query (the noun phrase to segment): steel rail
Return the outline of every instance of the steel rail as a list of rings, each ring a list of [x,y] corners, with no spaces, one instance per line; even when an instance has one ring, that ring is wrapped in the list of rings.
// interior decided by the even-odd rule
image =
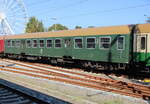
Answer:
[[[14,62],[15,64],[30,68],[38,70],[39,71],[28,70],[20,68],[13,67],[14,69],[31,72],[44,74],[47,75],[57,76],[65,78],[68,78],[74,81],[80,80],[78,81],[82,82],[81,81],[85,82],[89,84],[93,84],[97,86],[101,86],[105,87],[108,86],[117,88],[117,90],[121,90],[125,92],[129,91],[135,94],[140,94],[138,95],[143,96],[143,99],[150,99],[150,88],[145,86],[129,83],[124,82],[120,81],[117,81],[109,79],[97,77],[91,75],[83,74],[82,72],[82,76],[84,76],[89,79],[79,78],[81,77],[76,77],[68,75],[67,75],[60,73],[49,71],[38,68],[32,67],[33,66],[23,65],[16,62]],[[25,64],[33,65],[35,64],[27,63]],[[13,68],[11,67],[6,67],[9,68]],[[74,74],[76,73],[78,72],[74,72]],[[57,68],[56,68],[57,70],[59,69]],[[66,71],[69,72],[71,71]],[[61,69],[60,71],[62,71]],[[8,60],[7,61],[8,63]]]

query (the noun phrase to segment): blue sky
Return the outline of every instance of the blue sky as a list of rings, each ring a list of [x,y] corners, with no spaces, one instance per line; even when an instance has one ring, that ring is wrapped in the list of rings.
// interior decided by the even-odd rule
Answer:
[[[147,19],[147,17],[150,17],[150,0],[24,0],[28,13],[29,17],[32,16],[36,16],[39,20],[43,21],[44,25],[47,27],[53,25],[51,24],[59,23],[64,25],[72,29],[77,25],[81,26],[85,28],[89,26],[94,26],[98,27],[103,26],[120,25],[127,24],[133,24],[144,23]],[[52,20],[51,18],[55,18],[53,17],[57,18],[56,20]]]

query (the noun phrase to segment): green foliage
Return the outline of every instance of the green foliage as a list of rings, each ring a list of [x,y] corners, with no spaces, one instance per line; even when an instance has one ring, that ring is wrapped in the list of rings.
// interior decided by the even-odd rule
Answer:
[[[48,31],[53,31],[64,30],[68,30],[68,28],[67,27],[60,24],[54,24],[48,28]]]
[[[44,27],[42,22],[38,21],[39,20],[34,17],[32,17],[28,20],[30,21],[27,23],[26,29],[26,33],[30,33],[39,32],[44,32]]]
[[[88,26],[88,28],[94,28],[94,26]]]
[[[76,26],[75,29],[81,29],[83,27],[79,26]]]
[[[39,22],[37,30],[37,32],[44,32],[44,27],[42,22]]]

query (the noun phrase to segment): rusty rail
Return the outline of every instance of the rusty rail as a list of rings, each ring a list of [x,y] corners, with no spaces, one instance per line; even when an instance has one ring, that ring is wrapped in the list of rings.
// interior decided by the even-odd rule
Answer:
[[[139,98],[142,98],[146,100],[150,100],[150,87],[140,85],[136,84],[128,83],[122,81],[118,81],[110,79],[109,79],[98,77],[91,75],[86,74],[77,72],[73,72],[56,68],[49,68],[45,66],[36,65],[33,63],[22,62],[24,63],[22,64],[29,64],[27,65],[23,65],[16,62],[12,62],[18,65],[34,69],[36,70],[29,70],[20,68],[12,67],[6,67],[8,68],[12,68],[18,70],[20,70],[28,72],[39,73],[44,75],[48,75],[60,77],[58,78],[52,78],[40,75],[33,74],[29,73],[27,73],[11,70],[6,69],[2,69],[0,70],[10,71],[21,74],[29,75],[34,77],[38,77],[46,79],[60,81],[68,83],[82,86],[87,87],[98,89],[106,91],[114,92],[115,93],[119,93],[124,95],[131,96]],[[79,75],[83,77],[84,75],[84,78],[82,78],[74,76],[64,74],[50,71],[51,70],[55,70],[72,74]],[[32,65],[40,67],[42,67],[50,69],[49,71],[38,68],[36,68],[32,66],[28,66],[28,65]],[[8,60],[7,61],[8,63]]]

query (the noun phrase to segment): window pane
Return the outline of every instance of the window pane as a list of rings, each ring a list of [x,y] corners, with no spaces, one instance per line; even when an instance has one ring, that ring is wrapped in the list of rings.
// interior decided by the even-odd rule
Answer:
[[[87,38],[87,48],[95,48],[96,44],[95,43],[95,38]]]
[[[75,48],[82,48],[83,47],[82,43],[82,39],[75,39]]]
[[[146,41],[145,37],[141,37],[141,49],[144,50],[145,49],[145,45]]]
[[[20,41],[16,41],[16,47],[20,47]]]
[[[12,47],[15,47],[15,41],[12,41]]]
[[[61,48],[61,40],[60,39],[56,39],[55,42],[55,47],[57,48]]]
[[[11,47],[11,40],[8,40],[7,43],[8,47]]]
[[[27,47],[29,48],[33,47],[32,46],[31,40],[27,40]]]
[[[64,42],[65,48],[67,48],[71,47],[71,39],[65,39]]]
[[[106,43],[110,42],[110,38],[101,38],[101,42],[106,42]]]
[[[124,49],[124,37],[119,37],[118,40],[118,49]]]
[[[52,48],[52,40],[47,40],[47,48]]]
[[[40,47],[43,48],[44,46],[44,40],[40,40]]]
[[[33,40],[33,47],[36,48],[37,46],[37,40]]]
[[[100,48],[105,49],[111,48],[110,47],[111,42],[110,38],[104,37],[106,38],[100,38]]]

